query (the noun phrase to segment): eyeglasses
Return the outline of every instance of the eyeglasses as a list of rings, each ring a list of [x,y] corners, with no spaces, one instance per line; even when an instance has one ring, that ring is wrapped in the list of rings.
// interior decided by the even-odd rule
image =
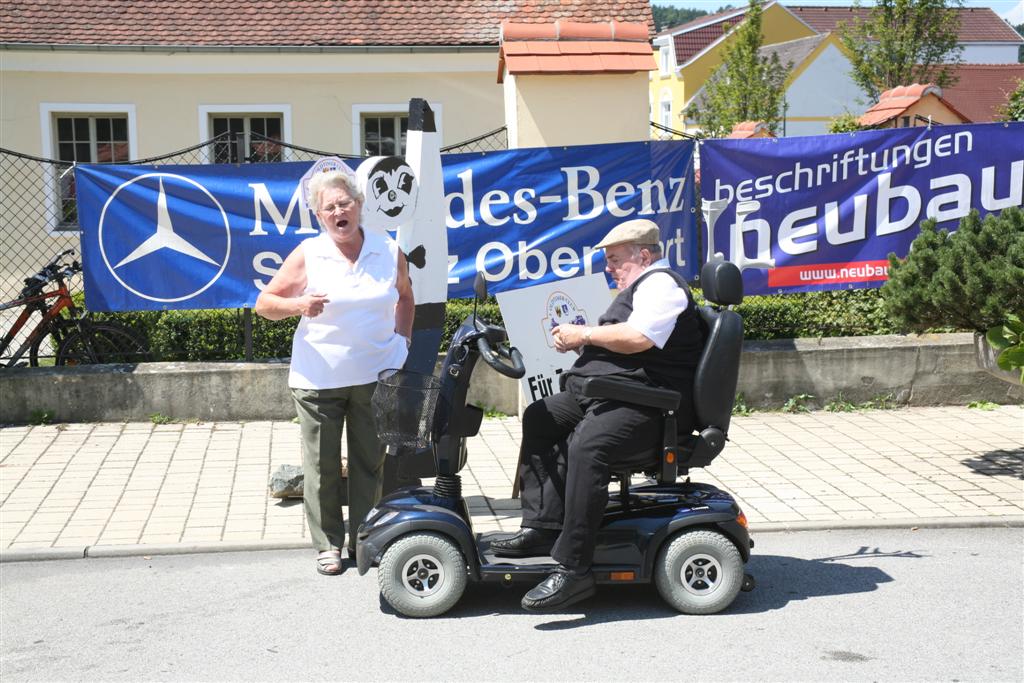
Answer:
[[[336,211],[340,211],[343,212],[349,209],[356,201],[350,199],[348,200],[341,201],[321,207],[320,211],[330,214]]]

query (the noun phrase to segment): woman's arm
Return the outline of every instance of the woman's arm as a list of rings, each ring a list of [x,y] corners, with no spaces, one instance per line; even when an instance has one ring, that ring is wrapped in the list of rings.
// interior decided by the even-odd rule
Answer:
[[[258,297],[254,309],[256,313],[270,320],[279,320],[299,315],[314,317],[320,314],[328,300],[322,293],[302,294],[307,282],[303,250],[301,244],[291,252],[282,266]]]
[[[395,311],[395,331],[399,334],[411,339],[415,309],[414,297],[408,267],[407,259],[403,253],[399,250],[397,269],[396,286],[399,296]]]

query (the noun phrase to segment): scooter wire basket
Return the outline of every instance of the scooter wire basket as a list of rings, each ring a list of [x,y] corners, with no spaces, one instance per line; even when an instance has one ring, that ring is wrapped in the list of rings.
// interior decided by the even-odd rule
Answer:
[[[441,384],[434,376],[401,369],[387,369],[379,373],[377,385],[371,401],[379,438],[384,445],[395,447],[423,448],[429,445],[436,403]]]

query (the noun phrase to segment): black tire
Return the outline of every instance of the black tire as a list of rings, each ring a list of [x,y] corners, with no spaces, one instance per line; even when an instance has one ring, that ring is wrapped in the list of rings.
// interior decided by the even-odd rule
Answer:
[[[70,333],[63,341],[58,349],[55,364],[59,366],[75,366],[85,364],[133,363],[149,361],[149,354],[145,345],[136,335],[126,328],[113,323],[103,322],[82,322],[80,328]]]
[[[456,544],[449,537],[434,533],[416,533],[401,537],[391,544],[384,553],[378,568],[378,582],[382,596],[397,612],[410,617],[431,617],[441,615],[455,605],[460,598],[467,584],[468,570],[464,556]]]
[[[735,545],[724,534],[704,529],[681,532],[665,543],[660,552],[655,567],[655,581],[658,591],[669,604],[684,614],[713,614],[725,609],[733,602],[744,581],[743,560]]]
[[[75,327],[73,323],[63,318],[58,318],[51,322],[50,327],[46,334],[39,337],[31,346],[29,352],[29,363],[30,367],[39,367],[40,347],[44,340],[49,340],[53,357],[55,357],[63,341]],[[44,353],[43,358],[50,357]]]

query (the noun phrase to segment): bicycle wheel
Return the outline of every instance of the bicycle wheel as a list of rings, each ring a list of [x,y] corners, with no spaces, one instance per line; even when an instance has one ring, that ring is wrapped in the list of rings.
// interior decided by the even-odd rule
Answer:
[[[98,323],[83,323],[80,329],[69,334],[61,344],[56,357],[56,366],[75,366],[85,364],[133,363],[149,361],[149,353],[144,343],[132,332],[126,328],[116,324],[104,322]]]
[[[39,367],[40,349],[44,342],[49,343],[49,353],[43,353],[42,357],[46,358],[51,357],[55,358],[60,347],[64,339],[66,339],[73,329],[77,329],[77,325],[68,320],[62,319],[57,319],[52,321],[46,333],[37,338],[30,348],[29,353],[29,363],[30,367]]]

